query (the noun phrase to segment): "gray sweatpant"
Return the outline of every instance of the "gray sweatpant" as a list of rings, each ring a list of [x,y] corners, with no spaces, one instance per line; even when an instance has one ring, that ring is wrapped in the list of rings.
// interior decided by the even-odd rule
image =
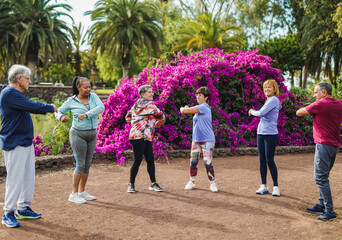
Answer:
[[[332,196],[329,181],[329,177],[330,171],[333,167],[338,150],[338,148],[330,145],[323,144],[318,143],[315,150],[314,173],[314,177],[317,187],[318,185],[320,195],[319,199],[321,207],[325,207],[325,210],[329,212],[334,213]]]
[[[32,202],[34,193],[35,177],[35,159],[34,148],[32,144],[31,146],[27,147],[18,146],[14,149],[9,151],[3,151],[4,153],[5,164],[7,173],[6,182],[6,187],[5,200],[3,209],[5,214],[15,210],[15,205],[17,202],[18,208],[21,211],[26,209],[26,207],[30,207]]]
[[[78,130],[74,128],[71,128],[69,134],[70,143],[73,150],[76,162],[76,167],[75,172],[81,174],[83,173],[88,174],[91,163],[96,145],[96,129],[92,130]]]

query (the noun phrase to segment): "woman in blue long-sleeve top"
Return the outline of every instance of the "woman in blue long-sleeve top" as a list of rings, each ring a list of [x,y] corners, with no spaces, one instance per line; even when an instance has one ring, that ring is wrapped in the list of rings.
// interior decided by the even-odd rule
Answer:
[[[87,200],[95,200],[96,198],[85,191],[85,188],[89,173],[89,169],[92,161],[93,154],[95,149],[97,136],[96,135],[96,130],[98,122],[98,115],[104,111],[104,106],[101,100],[95,93],[91,93],[91,87],[90,82],[87,78],[81,77],[76,77],[73,82],[73,96],[68,98],[58,110],[56,117],[60,121],[65,122],[71,120],[66,116],[64,115],[67,111],[71,111],[73,115],[73,120],[69,135],[71,146],[73,150],[76,162],[76,167],[73,178],[73,189],[68,200],[75,203],[86,203]]]
[[[278,185],[278,173],[276,165],[274,161],[274,157],[275,151],[278,135],[277,123],[279,112],[282,107],[280,102],[278,98],[279,94],[279,88],[277,82],[274,80],[268,80],[264,82],[263,87],[264,92],[267,99],[265,103],[262,108],[258,111],[251,109],[249,111],[249,116],[253,115],[260,118],[260,121],[257,130],[257,144],[259,156],[260,164],[260,171],[262,183],[259,188],[256,192],[256,194],[263,194],[270,193],[266,184],[267,166],[268,166],[270,170],[274,185],[272,195],[275,196],[280,196],[280,191]]]

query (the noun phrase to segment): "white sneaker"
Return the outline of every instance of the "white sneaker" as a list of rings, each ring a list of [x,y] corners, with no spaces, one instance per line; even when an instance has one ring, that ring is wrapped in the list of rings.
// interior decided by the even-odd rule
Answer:
[[[263,183],[261,186],[260,184],[258,191],[257,189],[256,194],[265,194],[269,193],[269,191],[268,187],[266,187]]]
[[[192,181],[190,181],[186,184],[185,189],[186,190],[191,190],[196,188],[195,182],[194,184]]]
[[[274,186],[273,189],[272,196],[280,196],[280,191],[278,186]]]
[[[68,201],[76,203],[81,203],[79,204],[86,203],[87,203],[87,201],[81,197],[80,197],[78,193],[74,193],[76,194],[70,194]]]
[[[215,182],[212,182],[210,185],[210,190],[213,192],[218,192],[218,190],[217,186]]]
[[[81,192],[83,193],[78,193],[79,197],[83,198],[85,200],[94,200],[97,198],[89,194],[85,191]]]

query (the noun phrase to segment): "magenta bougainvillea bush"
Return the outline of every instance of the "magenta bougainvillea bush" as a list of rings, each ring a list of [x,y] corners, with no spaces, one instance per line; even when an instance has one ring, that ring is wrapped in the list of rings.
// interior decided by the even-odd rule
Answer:
[[[96,152],[114,152],[117,157],[117,163],[122,164],[125,160],[122,153],[126,150],[131,148],[128,138],[130,129],[130,125],[125,122],[125,115],[139,97],[137,91],[140,85],[150,84],[155,92],[155,104],[166,114],[166,123],[160,128],[156,129],[153,146],[155,155],[159,158],[167,157],[166,152],[173,149],[186,149],[191,147],[192,123],[192,115],[182,115],[179,111],[180,107],[186,105],[191,106],[196,105],[195,90],[202,86],[207,86],[211,92],[209,103],[212,109],[213,117],[213,126],[216,138],[216,147],[227,147],[234,149],[241,147],[256,146],[256,132],[259,119],[255,117],[248,117],[248,108],[260,109],[266,99],[262,89],[262,83],[268,79],[275,79],[280,87],[280,94],[279,98],[283,107],[280,112],[278,123],[279,134],[278,145],[308,145],[313,143],[310,117],[300,118],[296,117],[295,112],[300,107],[306,99],[297,99],[285,86],[281,71],[271,67],[272,58],[260,55],[257,50],[230,54],[218,49],[207,49],[185,57],[180,53],[173,55],[171,59],[160,59],[154,62],[153,66],[145,69],[135,78],[127,78],[123,80],[105,102],[105,109],[98,127],[98,139]]]

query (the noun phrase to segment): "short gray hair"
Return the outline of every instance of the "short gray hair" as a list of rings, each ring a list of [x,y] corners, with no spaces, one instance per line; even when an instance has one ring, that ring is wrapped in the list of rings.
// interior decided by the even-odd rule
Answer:
[[[328,96],[329,95],[332,95],[332,85],[330,83],[326,82],[321,82],[315,85],[318,86],[319,86],[321,90],[321,91],[325,91],[323,90],[327,91]]]
[[[23,75],[27,74],[31,75],[31,70],[27,67],[23,65],[17,64],[13,65],[12,65],[8,71],[8,79],[10,83],[16,83],[19,76],[23,76]]]
[[[140,86],[138,90],[138,93],[141,97],[142,94],[147,92],[148,90],[152,88],[150,85],[144,85]]]

